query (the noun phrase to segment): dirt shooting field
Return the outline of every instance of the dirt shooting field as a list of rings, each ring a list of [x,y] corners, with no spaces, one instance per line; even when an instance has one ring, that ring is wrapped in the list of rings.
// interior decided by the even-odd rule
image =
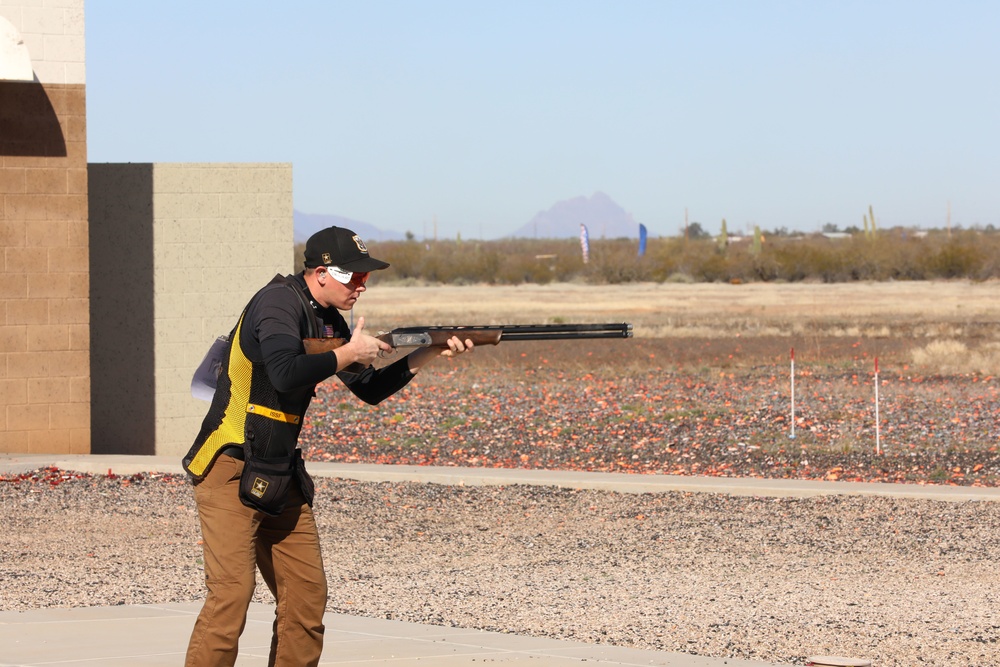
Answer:
[[[635,333],[631,340],[502,343],[454,361],[439,362],[422,373],[407,390],[373,409],[359,404],[337,383],[324,383],[306,425],[304,442],[311,458],[323,460],[497,467],[564,468],[602,471],[906,482],[996,486],[1000,484],[998,372],[1000,368],[1000,284],[959,281],[826,284],[673,284],[473,286],[406,286],[373,283],[353,313],[365,317],[369,332],[400,326],[597,322],[631,322]],[[795,350],[794,437],[792,421],[791,350]],[[875,422],[875,360],[879,367],[878,429]]]
[[[629,340],[503,343],[425,368],[408,388],[374,408],[358,401],[338,382],[324,382],[304,426],[302,442],[311,460],[592,470],[650,474],[745,476],[999,486],[997,285],[953,282],[826,285],[662,285],[475,287],[409,287],[373,284],[357,309],[375,331],[403,325],[632,322],[636,337]],[[995,619],[1000,528],[995,503],[846,496],[779,498],[681,492],[633,494],[524,485],[478,487],[320,478],[316,511],[331,592],[328,609],[338,613],[699,655],[800,665],[816,654],[864,657],[879,667],[996,665],[1000,628]],[[46,469],[0,479],[0,506],[11,527],[0,534],[0,568],[0,612],[46,607],[185,602],[203,599],[202,547],[191,486],[183,475],[93,475]],[[790,349],[795,348],[795,438],[791,437]],[[879,431],[875,429],[874,360],[879,359]],[[261,582],[255,600],[273,604]]]

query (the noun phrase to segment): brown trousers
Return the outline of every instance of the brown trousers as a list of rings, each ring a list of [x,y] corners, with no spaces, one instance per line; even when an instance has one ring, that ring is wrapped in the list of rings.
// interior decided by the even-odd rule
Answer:
[[[204,544],[204,565],[208,594],[191,636],[187,652],[186,667],[233,666],[237,660],[239,638],[245,626],[247,611],[255,590],[257,568],[277,602],[268,667],[316,666],[321,658],[324,632],[323,618],[327,596],[327,585],[316,526],[311,509],[305,502],[297,485],[293,486],[287,507],[280,517],[271,517],[243,505],[238,498],[239,481],[244,462],[221,454],[204,479],[194,487]]]

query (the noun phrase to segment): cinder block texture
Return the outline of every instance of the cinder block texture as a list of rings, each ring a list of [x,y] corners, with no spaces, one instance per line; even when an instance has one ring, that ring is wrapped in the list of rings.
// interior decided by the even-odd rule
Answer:
[[[83,85],[85,81],[85,35],[84,0],[0,0],[0,15],[18,30],[30,57],[33,71],[37,81],[46,84],[74,84]]]
[[[293,262],[292,171],[290,164],[93,164],[89,165],[92,329],[91,336],[93,453],[183,455],[193,442],[209,404],[190,396],[190,378],[213,340],[231,329],[249,297],[277,273],[291,273]]]
[[[89,389],[89,279],[85,115],[85,88],[79,85],[0,81],[0,384],[0,452],[88,453],[90,448]],[[0,14],[9,19],[11,5],[0,0]]]

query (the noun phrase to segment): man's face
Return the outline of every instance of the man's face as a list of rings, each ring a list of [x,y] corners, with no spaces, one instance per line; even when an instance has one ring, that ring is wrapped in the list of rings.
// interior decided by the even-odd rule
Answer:
[[[350,273],[341,271],[334,267],[320,267],[318,271],[327,273],[323,282],[323,295],[327,306],[333,306],[341,310],[351,310],[362,293],[367,289],[365,285],[370,274],[366,272],[356,272]]]

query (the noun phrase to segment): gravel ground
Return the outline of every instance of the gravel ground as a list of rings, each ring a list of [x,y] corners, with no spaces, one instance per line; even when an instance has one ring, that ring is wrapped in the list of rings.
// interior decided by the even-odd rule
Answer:
[[[801,664],[810,655],[845,655],[870,659],[876,667],[998,664],[1000,515],[994,503],[953,503],[861,497],[782,499],[682,493],[635,495],[538,487],[454,487],[426,484],[318,480],[317,512],[331,587],[329,609],[340,613],[695,654]],[[6,530],[0,532],[0,610],[192,601],[203,597],[198,525],[191,489],[184,478],[170,475],[93,476],[48,469],[0,480],[0,502]],[[261,586],[258,600],[271,601]]]

